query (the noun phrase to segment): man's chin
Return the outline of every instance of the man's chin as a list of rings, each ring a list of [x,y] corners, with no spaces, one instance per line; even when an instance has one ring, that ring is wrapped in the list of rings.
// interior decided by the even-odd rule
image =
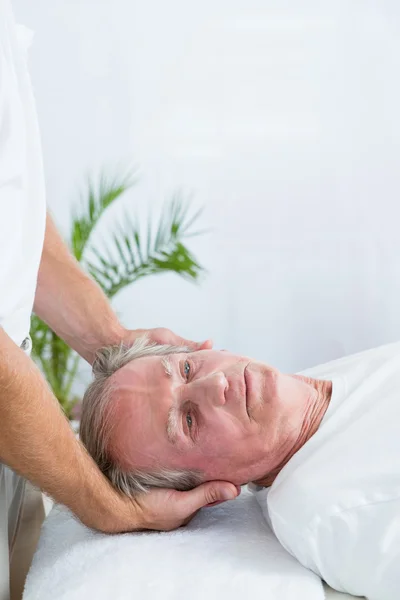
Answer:
[[[270,487],[279,473],[281,469],[280,468],[276,468],[276,469],[255,480],[252,481],[253,484],[263,487]]]

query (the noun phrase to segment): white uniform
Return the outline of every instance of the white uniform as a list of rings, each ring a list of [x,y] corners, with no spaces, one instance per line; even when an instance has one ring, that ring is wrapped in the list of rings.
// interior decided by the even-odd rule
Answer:
[[[398,600],[400,596],[400,343],[394,343],[347,357],[302,372],[302,374],[334,382],[330,404],[318,431],[291,459],[268,490],[252,486],[266,516],[282,545],[304,565],[319,575],[332,587],[359,596],[365,596],[370,600]]]
[[[24,343],[24,349],[29,353],[30,347],[29,330],[45,228],[45,194],[40,142],[34,101],[26,64],[26,52],[27,32],[23,27],[16,27],[8,0],[0,0],[0,325],[17,345]],[[27,569],[34,549],[43,516],[43,508],[40,492],[32,489],[26,482],[0,463],[0,600],[8,600],[10,592],[10,559],[11,563],[11,586],[16,598],[21,594]]]
[[[16,28],[8,0],[0,0],[0,325],[16,344],[20,345],[29,333],[31,315],[44,236],[45,222],[45,198],[41,148],[35,106],[27,68],[23,36],[25,30]]]

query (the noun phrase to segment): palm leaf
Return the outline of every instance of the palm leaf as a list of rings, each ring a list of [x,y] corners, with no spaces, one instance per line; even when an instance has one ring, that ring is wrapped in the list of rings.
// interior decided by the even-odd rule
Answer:
[[[81,209],[73,214],[73,224],[71,234],[70,244],[72,252],[79,262],[82,259],[83,253],[90,236],[95,227],[107,208],[135,183],[135,173],[131,171],[121,179],[114,178],[109,180],[103,173],[97,188],[92,180],[89,176],[87,184],[87,203],[86,207],[81,199]]]
[[[101,249],[90,247],[95,259],[87,265],[91,274],[109,297],[113,297],[119,290],[146,275],[172,271],[189,280],[196,280],[203,269],[182,242],[183,238],[191,235],[190,228],[202,212],[197,210],[193,215],[189,210],[189,204],[178,197],[174,197],[162,210],[158,223],[154,226],[149,216],[148,220],[146,240],[142,237],[138,223],[125,215],[124,225],[115,225],[115,232],[111,236],[113,246],[103,244]]]

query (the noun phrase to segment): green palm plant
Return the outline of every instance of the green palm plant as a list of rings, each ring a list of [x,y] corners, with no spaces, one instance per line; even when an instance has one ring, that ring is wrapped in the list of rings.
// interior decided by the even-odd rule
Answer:
[[[182,240],[202,232],[191,230],[201,211],[191,213],[189,203],[176,194],[170,201],[165,203],[159,218],[155,223],[148,215],[146,231],[144,236],[137,220],[125,213],[123,226],[117,220],[111,228],[108,241],[94,245],[90,243],[92,234],[103,215],[135,182],[133,174],[129,174],[126,178],[109,180],[102,174],[97,186],[89,177],[86,200],[74,211],[69,246],[73,254],[83,267],[97,282],[110,299],[119,291],[143,277],[169,271],[175,272],[186,279],[195,281],[203,270]],[[31,319],[32,355],[39,366],[68,418],[72,417],[73,408],[80,399],[72,395],[72,387],[77,374],[80,357],[45,323],[37,316],[33,314]]]

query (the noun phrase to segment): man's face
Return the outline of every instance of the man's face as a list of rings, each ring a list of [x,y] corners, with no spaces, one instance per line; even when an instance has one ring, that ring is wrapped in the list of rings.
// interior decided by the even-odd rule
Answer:
[[[191,353],[177,353],[166,357],[152,356],[136,359],[116,372],[111,378],[113,402],[113,429],[110,452],[123,468],[153,469],[159,467],[203,470],[206,480],[226,480],[238,485],[259,479],[283,460],[296,441],[307,409],[307,402],[310,391],[306,383],[262,363],[223,351],[204,350]]]

